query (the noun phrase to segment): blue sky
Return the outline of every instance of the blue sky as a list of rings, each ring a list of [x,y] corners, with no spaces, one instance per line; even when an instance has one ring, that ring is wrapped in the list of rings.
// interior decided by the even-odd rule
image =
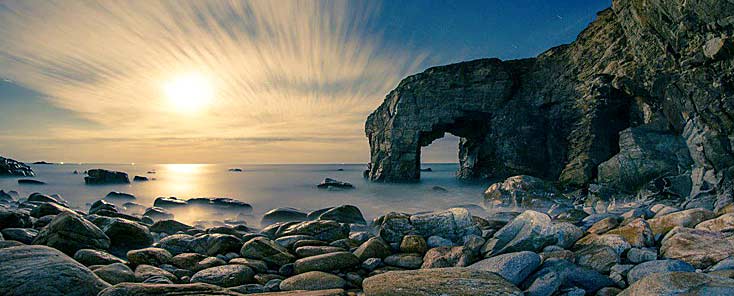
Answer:
[[[118,1],[92,5],[81,1],[31,2],[21,0],[0,2],[0,150],[0,155],[21,159],[76,162],[265,163],[361,163],[369,161],[368,144],[362,132],[364,119],[405,75],[416,73],[432,66],[486,57],[508,59],[532,57],[549,48],[572,41],[611,1],[430,1],[422,0],[371,2],[261,1],[222,5],[204,1]],[[446,137],[424,150],[424,161],[456,161],[456,138]],[[178,94],[200,93],[207,98],[182,107],[183,99],[165,93],[173,85]],[[192,80],[180,77],[204,77],[194,81],[198,88],[179,82]]]

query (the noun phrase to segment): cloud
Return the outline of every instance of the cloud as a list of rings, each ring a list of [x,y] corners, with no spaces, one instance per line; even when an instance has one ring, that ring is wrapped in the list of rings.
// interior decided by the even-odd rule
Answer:
[[[248,139],[333,139],[362,136],[363,121],[402,77],[416,72],[426,59],[426,54],[399,44],[385,44],[374,21],[380,7],[371,1],[154,1],[144,0],[122,1],[17,1],[0,2],[0,76],[47,95],[51,103],[100,124],[104,128],[90,129],[60,129],[49,133],[49,137],[87,139],[115,138],[159,140],[173,135],[183,138]],[[161,88],[166,81],[187,72],[197,72],[207,76],[213,81],[216,97],[212,105],[197,114],[179,114],[163,96]]]

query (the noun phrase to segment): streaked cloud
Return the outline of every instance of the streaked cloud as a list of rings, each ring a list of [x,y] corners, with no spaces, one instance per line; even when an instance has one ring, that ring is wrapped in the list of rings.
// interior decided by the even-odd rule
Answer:
[[[418,72],[427,55],[401,44],[386,44],[372,21],[379,12],[379,5],[372,1],[160,1],[142,0],[120,1],[18,1],[0,1],[0,76],[32,90],[45,94],[51,104],[71,111],[99,125],[95,128],[63,126],[48,130],[47,141],[76,141],[87,144],[117,141],[126,145],[150,146],[198,141],[199,153],[211,150],[214,143],[221,145],[267,143],[280,151],[309,154],[309,149],[334,150],[338,142],[342,142],[345,153],[365,152],[367,143],[358,141],[365,117],[405,75]],[[163,96],[163,85],[178,75],[192,72],[200,73],[211,79],[216,94],[212,104],[196,114],[182,114],[175,111]],[[17,135],[16,141],[27,141],[39,135]],[[161,157],[178,159],[186,156],[167,154]]]

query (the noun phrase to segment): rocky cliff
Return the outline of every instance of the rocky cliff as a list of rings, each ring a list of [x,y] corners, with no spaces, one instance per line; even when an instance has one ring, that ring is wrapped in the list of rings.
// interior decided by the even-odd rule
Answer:
[[[526,174],[557,181],[566,187],[585,187],[592,183],[621,192],[633,192],[652,187],[656,193],[664,192],[677,198],[731,199],[731,176],[734,171],[734,21],[734,2],[721,0],[676,1],[672,0],[614,0],[611,8],[598,13],[597,19],[586,28],[573,43],[553,48],[535,58],[515,60],[484,59],[431,68],[422,73],[405,78],[367,119],[365,130],[371,147],[370,179],[374,181],[401,182],[418,180],[420,176],[420,149],[448,132],[462,138],[459,145],[460,178],[484,178]]]

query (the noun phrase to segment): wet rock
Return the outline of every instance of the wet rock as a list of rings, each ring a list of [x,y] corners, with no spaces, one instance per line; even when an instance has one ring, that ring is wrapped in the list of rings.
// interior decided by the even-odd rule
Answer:
[[[456,267],[464,267],[470,265],[476,259],[474,254],[462,246],[458,247],[440,247],[429,249],[426,253],[423,259],[422,269],[431,268]]]
[[[581,238],[583,237],[584,231],[580,228],[570,223],[566,222],[553,224],[553,230],[555,233],[556,240],[555,244],[563,248],[568,248],[570,247]]]
[[[627,253],[627,257],[630,262],[635,263],[640,263],[655,260],[657,259],[657,250],[648,249],[636,248],[631,248]]]
[[[425,237],[429,237],[434,235],[443,237],[458,243],[465,236],[471,234],[476,234],[481,235],[481,230],[474,223],[468,210],[461,208],[452,208],[444,211],[410,216],[410,222],[416,232]]]
[[[521,252],[509,253],[496,256],[479,261],[469,266],[469,268],[493,272],[496,273],[515,285],[519,285],[523,281],[541,264],[541,257],[535,253],[527,251],[523,251]]]
[[[198,282],[212,284],[224,287],[233,287],[253,282],[254,271],[245,265],[225,265],[221,266],[213,267],[196,272],[191,278],[192,283]]]
[[[45,203],[41,203],[32,209],[30,215],[37,218],[50,215],[57,215],[61,213],[65,213],[76,214],[76,212],[65,206],[54,203],[49,203],[43,202]]]
[[[211,234],[207,235],[206,234],[207,250],[206,254],[212,256],[219,254],[235,253],[239,253],[243,244],[241,240],[234,235],[222,234]]]
[[[185,200],[179,199],[175,197],[159,197],[154,200],[154,207],[164,208],[169,209],[188,206],[188,202]]]
[[[142,296],[167,296],[190,295],[215,296],[224,296],[228,295],[235,296],[241,296],[242,294],[238,293],[213,285],[201,283],[189,284],[159,284],[137,283],[121,283],[104,290],[98,296],[125,296],[129,295]]]
[[[130,182],[127,173],[100,169],[91,169],[87,171],[87,176],[84,177],[85,183],[88,185],[119,184],[129,184]]]
[[[345,251],[345,249],[337,247],[329,246],[303,246],[295,249],[295,252],[297,256],[302,258],[305,257],[313,256],[331,253]]]
[[[347,252],[336,252],[303,258],[296,260],[294,264],[295,272],[298,274],[313,271],[330,271],[343,269],[352,267],[360,264],[361,262],[354,254]]]
[[[555,230],[548,215],[531,210],[527,210],[496,232],[493,237],[496,241],[491,251],[493,255],[511,252],[524,251],[540,251],[543,247],[553,244],[558,240],[555,234]]]
[[[42,181],[33,179],[18,179],[17,182],[18,184],[25,185],[46,185],[46,183]]]
[[[160,277],[165,279],[171,282],[178,281],[175,275],[161,268],[154,266],[145,264],[141,264],[136,267],[134,272],[135,278],[137,282],[143,282],[152,278],[156,278]]]
[[[385,265],[398,267],[406,269],[416,269],[421,268],[423,262],[423,258],[421,254],[413,253],[398,253],[385,257],[383,261]]]
[[[322,290],[340,288],[344,288],[346,285],[346,281],[338,276],[324,272],[318,271],[311,271],[290,277],[282,281],[279,286],[281,290],[285,291],[300,290]]]
[[[132,265],[139,265],[144,264],[158,266],[169,263],[172,257],[171,253],[164,249],[160,248],[152,248],[148,248],[133,250],[127,252],[127,257]]]
[[[262,237],[256,237],[244,243],[240,251],[240,253],[243,257],[261,260],[273,264],[280,266],[294,261],[295,257],[286,249],[269,239]]]
[[[382,259],[378,258],[369,258],[363,261],[360,267],[367,271],[371,271],[379,267],[383,264]]]
[[[627,280],[630,285],[647,276],[654,273],[671,272],[695,272],[695,267],[685,262],[678,260],[654,260],[652,261],[645,262],[635,266],[627,272]]]
[[[366,278],[363,282],[364,294],[373,296],[394,295],[395,291],[400,291],[405,295],[523,295],[521,291],[501,277],[492,272],[462,268],[441,268],[437,269],[425,269],[406,271],[392,271]]]
[[[0,176],[12,176],[31,177],[35,175],[33,171],[29,166],[25,164],[9,158],[0,157]]]
[[[143,215],[143,216],[148,217],[155,221],[160,220],[172,220],[174,217],[174,215],[168,211],[162,208],[158,207],[152,207],[147,209],[146,209]]]
[[[1,207],[0,208],[0,229],[9,228],[29,228],[33,226],[33,221],[31,216],[27,212],[18,210],[11,210]]]
[[[309,235],[316,239],[329,242],[341,239],[348,238],[350,230],[348,225],[341,224],[335,221],[323,220],[317,221],[307,221],[294,224],[278,230],[277,235],[279,237],[291,235]]]
[[[77,215],[69,213],[61,213],[35,237],[33,244],[50,246],[67,254],[72,255],[81,249],[100,249],[104,250],[108,249],[110,245],[110,238],[96,226],[85,219]]]
[[[120,218],[98,217],[93,219],[92,222],[100,228],[111,241],[111,248],[120,252],[124,253],[130,250],[148,247],[153,243],[153,238],[148,228],[142,224],[124,219]]]
[[[27,199],[28,202],[47,203],[54,203],[68,208],[69,206],[68,202],[62,198],[58,195],[57,194],[49,195],[38,193],[31,193]]]
[[[373,223],[374,225],[378,225],[378,234],[386,241],[390,243],[401,243],[402,237],[415,231],[410,221],[410,215],[401,213],[392,212],[377,218]]]
[[[84,264],[85,266],[100,265],[107,265],[117,263],[125,263],[127,262],[115,256],[105,252],[97,250],[87,249],[81,249],[75,253],[73,258],[80,263]]]
[[[268,268],[267,264],[265,261],[248,258],[233,258],[227,263],[230,264],[238,264],[245,265],[249,267],[253,270],[258,273],[263,273],[267,272]]]
[[[554,187],[551,183],[535,177],[524,175],[518,175],[506,179],[502,182],[492,184],[484,193],[484,200],[485,206],[489,208],[496,207],[516,207],[538,209],[541,211],[546,211],[551,208],[567,202],[559,190]]]
[[[648,220],[648,222],[655,236],[660,236],[664,235],[669,231],[676,227],[693,227],[703,221],[708,220],[713,218],[715,214],[708,210],[700,208],[695,208],[672,213],[659,217]]]
[[[606,246],[590,246],[581,250],[576,253],[576,263],[580,266],[590,268],[601,273],[609,273],[611,267],[620,262],[620,258],[616,251],[610,247]]]
[[[322,189],[336,190],[343,189],[353,189],[354,187],[353,185],[347,182],[340,181],[333,179],[329,178],[325,178],[322,182],[317,185],[317,188]]]
[[[134,176],[133,181],[136,182],[142,182],[149,181],[149,178],[148,178],[144,176],[136,176],[138,175]]]
[[[5,192],[4,190],[0,190],[0,202],[10,202],[15,200],[15,197],[9,192]]]
[[[288,235],[290,236],[285,236],[277,238],[275,242],[284,247],[291,250],[295,243],[302,240],[313,240],[315,239],[311,236],[307,235]]]
[[[252,212],[252,207],[250,204],[237,200],[230,198],[221,197],[211,198],[205,198],[192,198],[187,201],[188,205],[205,207],[220,211],[229,211],[231,212],[248,214]]]
[[[117,208],[114,204],[107,202],[104,200],[97,200],[99,201],[95,201],[90,207],[90,210],[87,212],[90,214],[95,214],[99,211],[105,210],[109,211],[118,212]]]
[[[428,250],[428,246],[426,240],[422,236],[416,235],[407,235],[404,236],[400,245],[400,251],[404,253],[413,253],[424,254]]]
[[[179,268],[193,270],[197,263],[208,257],[202,254],[194,253],[184,253],[182,254],[178,254],[174,256],[170,259],[170,263],[174,266]]]
[[[307,214],[293,208],[277,208],[269,211],[264,214],[261,221],[261,225],[264,226],[274,224],[280,222],[293,222],[308,221]]]
[[[378,237],[373,237],[363,243],[354,251],[354,255],[361,261],[367,260],[369,258],[379,258],[381,259],[391,255],[391,248],[382,238]]]
[[[110,285],[94,275],[90,270],[58,250],[44,246],[20,246],[0,249],[0,279],[0,294],[9,296],[16,295],[67,295],[94,296]]]
[[[608,231],[606,234],[619,235],[633,247],[637,247],[639,248],[649,246],[654,246],[654,237],[653,232],[649,224],[642,218],[638,218],[619,228]]]
[[[530,275],[522,285],[525,289],[525,295],[551,295],[560,288],[571,287],[576,287],[581,288],[590,293],[594,293],[604,287],[616,286],[615,282],[603,275],[591,269],[578,266],[568,261],[561,259],[549,259],[544,261],[537,271]]]
[[[686,272],[667,272],[663,273],[655,273],[641,279],[619,294],[621,296],[639,296],[658,295],[662,296],[685,295],[729,295],[734,294],[734,280],[700,273]]]
[[[131,269],[126,265],[122,263],[114,263],[96,268],[93,272],[100,278],[110,284],[114,285],[125,282],[135,282],[135,275],[132,269]]]
[[[352,205],[344,205],[332,208],[319,215],[318,220],[331,220],[336,221],[341,223],[360,224],[367,224],[360,210],[356,207]]]
[[[729,233],[734,232],[734,213],[728,213],[730,214],[725,214],[713,219],[704,221],[696,225],[695,229],[705,230],[715,232],[725,232]]]
[[[179,222],[175,220],[159,220],[149,227],[151,232],[156,232],[160,233],[173,234],[186,231],[193,228],[186,224]]]
[[[722,234],[709,231],[678,227],[668,233],[662,241],[660,251],[661,256],[665,258],[682,260],[692,265],[697,268],[706,268],[728,257],[734,256],[734,244],[730,241]]]
[[[195,247],[196,237],[186,234],[174,234],[165,237],[158,242],[154,246],[162,248],[168,251],[173,255],[176,255],[184,253],[195,253],[199,252],[204,253],[205,251]]]
[[[128,193],[118,192],[112,191],[107,194],[104,198],[104,199],[113,200],[134,200],[137,198],[133,195]]]
[[[222,259],[215,257],[207,257],[200,261],[195,264],[191,269],[191,270],[196,271],[198,271],[215,267],[220,266],[226,265],[228,263]]]
[[[18,241],[25,244],[31,244],[39,232],[38,230],[29,228],[4,228],[1,232],[4,239]]]
[[[452,241],[439,236],[429,236],[426,242],[428,247],[428,248],[443,247],[448,247],[455,246],[455,245]]]
[[[593,224],[586,232],[593,234],[597,234],[597,235],[606,233],[606,232],[615,228],[619,225],[622,220],[620,217],[614,216],[603,218],[603,219]]]

